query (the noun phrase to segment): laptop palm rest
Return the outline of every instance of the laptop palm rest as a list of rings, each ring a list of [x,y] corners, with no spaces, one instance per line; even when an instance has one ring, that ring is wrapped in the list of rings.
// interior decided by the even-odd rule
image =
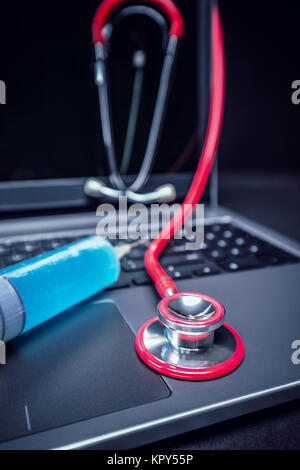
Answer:
[[[137,358],[134,343],[134,336],[114,304],[109,301],[98,304],[89,304],[78,307],[48,322],[7,345],[7,364],[0,367],[0,421],[0,442],[118,411],[169,397],[169,390],[160,376],[144,366]]]

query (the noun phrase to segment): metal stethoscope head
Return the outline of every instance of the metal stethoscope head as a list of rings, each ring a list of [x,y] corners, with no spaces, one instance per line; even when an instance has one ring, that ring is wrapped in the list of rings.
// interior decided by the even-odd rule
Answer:
[[[97,178],[88,179],[83,189],[88,196],[100,198],[104,196],[116,200],[121,196],[126,196],[130,202],[141,202],[145,203],[160,202],[170,202],[176,199],[176,193],[173,185],[167,184],[149,193],[140,194],[147,181],[156,157],[166,109],[178,43],[183,34],[184,24],[181,14],[171,0],[148,0],[149,5],[138,5],[128,6],[129,0],[104,0],[97,11],[93,23],[93,39],[95,50],[95,82],[98,88],[102,130],[104,143],[106,150],[110,174],[111,188]],[[167,28],[169,33],[165,52],[165,56],[155,108],[148,141],[143,162],[135,181],[128,187],[125,183],[118,168],[113,138],[110,99],[108,88],[107,69],[106,61],[108,54],[108,45],[112,30],[109,21],[116,8],[124,7],[116,14],[119,20],[129,16],[139,14],[146,15],[154,20],[161,27],[163,40],[165,44]],[[125,144],[122,166],[127,170],[132,148],[132,143],[135,132],[138,109],[140,99],[133,95],[127,138]],[[144,69],[146,60],[144,51],[138,49],[133,56],[133,64],[136,69],[136,79],[134,88],[139,88],[138,96],[141,91],[141,78],[139,82],[139,73]],[[170,24],[169,28],[165,16]]]
[[[158,305],[158,316],[148,322],[140,329],[136,338],[136,349],[141,359],[152,368],[161,373],[176,378],[190,380],[205,380],[217,378],[229,373],[239,365],[244,355],[244,347],[240,336],[228,325],[224,323],[225,309],[218,301],[206,295],[191,293],[175,293],[164,298]]]

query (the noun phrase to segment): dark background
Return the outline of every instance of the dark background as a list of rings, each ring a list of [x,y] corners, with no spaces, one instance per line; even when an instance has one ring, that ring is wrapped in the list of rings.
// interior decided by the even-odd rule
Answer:
[[[25,3],[18,1],[3,3],[1,8],[0,49],[0,79],[5,81],[7,86],[7,104],[0,107],[0,180],[80,176],[107,173],[99,123],[97,93],[93,80],[93,49],[91,44],[90,23],[100,0],[88,0],[84,2],[64,1],[41,2],[30,0]],[[300,77],[298,42],[300,3],[296,1],[281,2],[254,0],[242,2],[238,0],[220,0],[224,29],[227,63],[227,93],[225,119],[220,149],[220,166],[223,171],[259,170],[281,172],[299,172],[298,141],[300,107],[291,103],[291,83]],[[175,79],[155,172],[166,172],[183,150],[196,128],[196,121],[195,0],[177,0],[187,23],[185,38],[179,55]],[[118,27],[113,41],[110,65],[117,150],[121,153],[126,125],[132,80],[131,55],[133,44],[128,35],[128,27]],[[143,154],[153,108],[156,86],[162,59],[162,50],[158,31],[146,20],[143,27],[148,55],[147,75],[135,149],[135,163],[130,170],[134,173]],[[193,152],[191,159],[182,169],[191,171],[196,165],[197,153]],[[149,46],[149,39],[158,38]]]
[[[223,169],[289,171],[299,170],[299,140],[300,106],[293,105],[291,101],[291,83],[300,77],[299,40],[300,2],[292,0],[284,2],[265,0],[246,1],[230,0],[220,1],[223,21],[227,60],[227,99],[224,126],[220,150],[220,164]]]

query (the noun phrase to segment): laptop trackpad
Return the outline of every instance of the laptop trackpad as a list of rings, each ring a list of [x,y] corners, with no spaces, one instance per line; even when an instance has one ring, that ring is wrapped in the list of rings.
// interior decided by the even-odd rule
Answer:
[[[28,434],[42,431],[121,410],[165,398],[169,395],[169,390],[159,375],[147,368],[137,357],[134,344],[134,336],[114,304],[109,302],[101,304],[90,304],[76,308],[50,321],[7,345],[7,364],[0,367],[0,442]]]

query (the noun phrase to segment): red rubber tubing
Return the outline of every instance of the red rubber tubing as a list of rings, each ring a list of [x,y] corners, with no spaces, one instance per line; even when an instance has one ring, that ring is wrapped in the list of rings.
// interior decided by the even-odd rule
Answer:
[[[145,257],[145,266],[154,283],[161,297],[165,297],[168,290],[178,292],[177,288],[174,282],[166,273],[159,262],[159,256],[170,240],[178,230],[182,227],[184,223],[191,215],[195,206],[201,198],[205,189],[214,161],[220,138],[222,128],[225,96],[225,68],[224,45],[221,21],[218,7],[214,6],[212,12],[212,67],[211,90],[210,107],[208,125],[205,140],[199,162],[193,181],[186,197],[180,209],[163,229],[150,246],[147,251]]]
[[[131,3],[139,3],[135,0],[104,0],[98,9],[95,15],[92,26],[92,31],[93,43],[105,43],[105,39],[102,33],[103,28],[116,8],[124,6]],[[175,36],[179,39],[182,38],[184,30],[184,20],[179,10],[172,0],[147,0],[142,3],[148,3],[153,6],[158,8],[166,15],[170,22],[170,29],[169,36]]]

